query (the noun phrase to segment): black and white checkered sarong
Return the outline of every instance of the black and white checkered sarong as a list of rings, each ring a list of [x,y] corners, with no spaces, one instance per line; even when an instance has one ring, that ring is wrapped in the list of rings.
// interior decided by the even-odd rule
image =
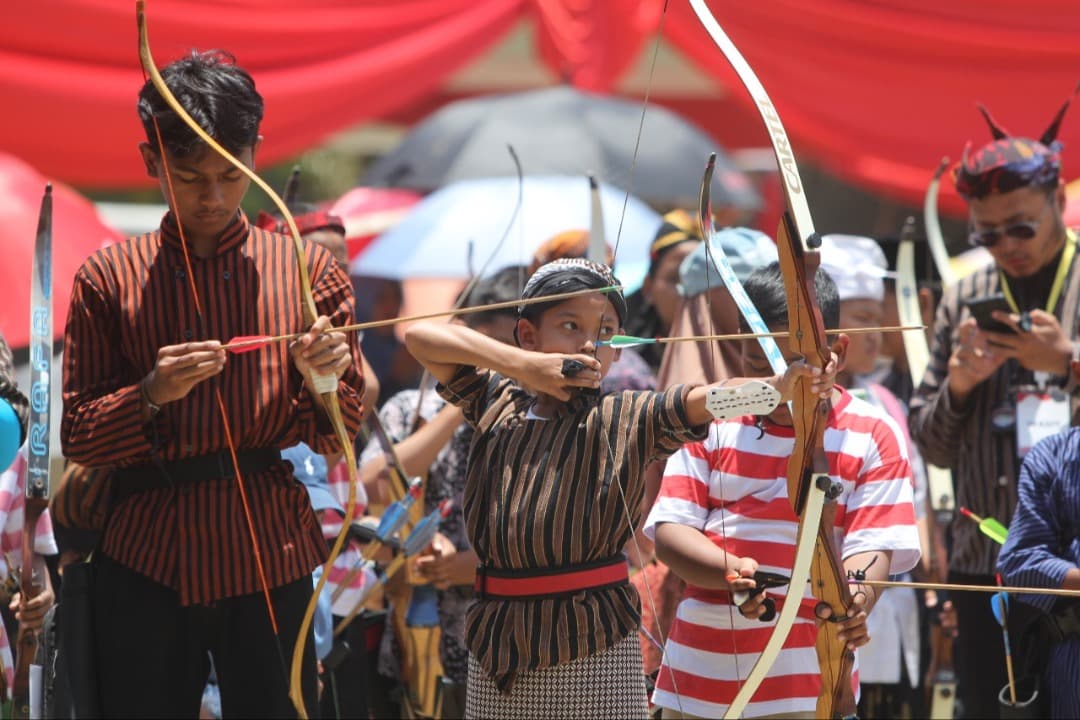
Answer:
[[[469,661],[466,710],[466,718],[497,718],[501,720],[533,720],[537,718],[634,718],[644,720],[647,716],[647,699],[642,664],[640,644],[636,634],[631,634],[608,649],[561,665],[520,672],[516,676],[511,693],[503,694],[470,654]]]

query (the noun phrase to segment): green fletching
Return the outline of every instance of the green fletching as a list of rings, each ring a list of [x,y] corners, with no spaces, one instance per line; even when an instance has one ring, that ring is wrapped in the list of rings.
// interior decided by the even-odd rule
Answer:
[[[981,531],[987,536],[996,542],[1003,545],[1008,537],[1008,529],[997,520],[993,518],[985,518],[979,525]]]
[[[600,340],[597,344],[603,346],[610,346],[616,348],[627,348],[650,344],[654,344],[658,341],[654,338],[646,338],[624,335],[613,335],[609,340]]]

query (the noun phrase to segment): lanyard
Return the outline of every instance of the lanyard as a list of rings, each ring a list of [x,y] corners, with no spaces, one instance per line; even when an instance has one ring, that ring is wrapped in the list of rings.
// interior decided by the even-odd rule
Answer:
[[[1065,247],[1056,272],[1045,310],[1052,314],[1061,293],[1073,259],[1076,253],[1077,236],[1072,229],[1068,229]],[[1007,279],[1004,273],[999,271],[1000,280],[1003,292],[1008,303],[1013,312],[1019,313],[1020,310],[1010,290]]]

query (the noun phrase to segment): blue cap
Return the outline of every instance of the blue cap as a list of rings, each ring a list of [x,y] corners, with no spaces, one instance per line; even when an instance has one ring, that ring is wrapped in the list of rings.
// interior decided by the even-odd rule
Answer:
[[[715,232],[712,241],[712,249],[715,254],[717,246],[723,251],[741,283],[755,270],[778,260],[775,243],[767,235],[756,230],[740,227],[731,227]],[[715,268],[709,268],[706,245],[702,242],[683,261],[680,267],[679,293],[684,297],[693,297],[711,288],[723,287],[722,282]]]
[[[294,446],[282,451],[282,457],[293,465],[294,475],[301,483],[305,485],[309,495],[313,510],[318,511],[329,509],[333,509],[344,515],[344,509],[340,503],[330,491],[327,478],[327,465],[324,457],[316,453],[304,443]]]

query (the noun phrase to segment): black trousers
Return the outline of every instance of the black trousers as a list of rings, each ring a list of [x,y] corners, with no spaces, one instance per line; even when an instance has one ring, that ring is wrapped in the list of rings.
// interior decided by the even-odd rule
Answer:
[[[176,592],[99,554],[95,560],[93,599],[94,635],[102,716],[112,718],[197,717],[209,670],[209,655],[213,655],[224,718],[295,718],[296,711],[288,697],[288,670],[293,645],[314,586],[308,577],[270,591],[280,631],[280,646],[274,639],[263,594],[259,593],[222,600],[208,606],[180,607]],[[308,713],[317,716],[317,680],[313,638],[309,636],[303,660],[303,693]]]
[[[957,697],[962,706],[962,718],[995,718],[999,716],[998,692],[1008,683],[1002,630],[993,615],[989,593],[975,592],[955,592],[948,595],[957,612],[958,634],[954,644],[954,661],[958,684]],[[995,577],[988,575],[972,575],[950,572],[948,578],[950,583],[977,585],[996,585]]]

